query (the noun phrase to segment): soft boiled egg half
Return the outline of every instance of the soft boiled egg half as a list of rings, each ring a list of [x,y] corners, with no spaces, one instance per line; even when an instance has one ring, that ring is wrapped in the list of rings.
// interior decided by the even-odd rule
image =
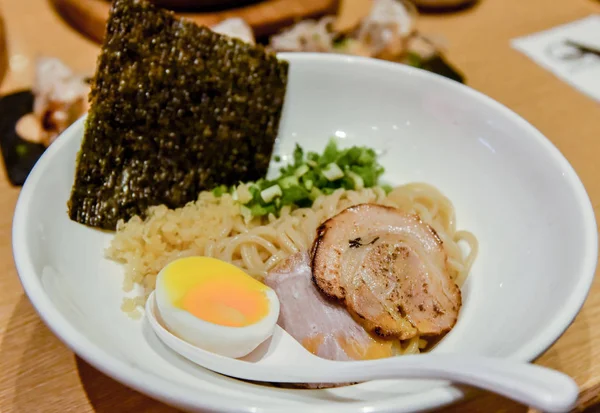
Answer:
[[[276,293],[270,288],[248,275],[236,266],[214,258],[196,256],[178,259],[165,266],[158,275],[154,294],[159,315],[168,330],[188,343],[208,351],[225,356],[236,358],[246,356],[272,335],[279,315],[280,305]]]

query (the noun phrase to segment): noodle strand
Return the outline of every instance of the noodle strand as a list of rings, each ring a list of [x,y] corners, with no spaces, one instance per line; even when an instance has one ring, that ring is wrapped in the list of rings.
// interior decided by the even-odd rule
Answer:
[[[142,286],[145,292],[136,302],[143,303],[155,286],[156,275],[168,263],[180,257],[195,255],[211,256],[234,264],[255,278],[262,280],[270,269],[294,253],[311,247],[319,225],[348,207],[363,203],[375,203],[395,207],[405,212],[415,214],[436,231],[447,254],[447,267],[452,277],[459,286],[463,284],[478,253],[478,241],[471,232],[456,229],[455,211],[451,201],[433,186],[420,183],[412,183],[394,188],[388,195],[379,187],[356,190],[338,189],[330,195],[322,195],[315,200],[312,207],[292,210],[288,207],[283,208],[279,217],[271,216],[264,218],[243,219],[239,206],[228,193],[217,198],[210,192],[202,192],[197,201],[175,210],[170,210],[164,206],[151,207],[145,221],[136,216],[126,223],[120,222],[117,227],[117,232],[106,253],[109,258],[125,264],[124,288],[131,290],[134,285]],[[403,343],[401,354],[416,354],[428,344],[418,336]],[[463,246],[468,247],[468,253],[463,253]],[[131,299],[127,300],[127,308],[131,307]]]

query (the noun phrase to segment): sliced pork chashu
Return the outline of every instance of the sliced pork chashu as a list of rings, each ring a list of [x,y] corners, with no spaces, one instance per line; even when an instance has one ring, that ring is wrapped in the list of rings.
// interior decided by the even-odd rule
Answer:
[[[269,272],[264,282],[275,291],[279,298],[281,307],[278,324],[313,354],[326,359],[342,361],[370,359],[389,357],[395,354],[397,341],[377,339],[373,338],[349,313],[342,303],[323,294],[313,283],[309,256],[308,252],[300,252],[291,256]]]
[[[393,336],[403,340],[411,338],[416,335],[433,336],[446,333],[455,325],[461,304],[461,292],[447,270],[447,257],[440,239],[433,229],[414,215],[407,214],[395,208],[372,204],[361,204],[347,209],[320,225],[312,251],[312,268],[314,282],[324,294],[342,301],[366,329],[383,336]]]

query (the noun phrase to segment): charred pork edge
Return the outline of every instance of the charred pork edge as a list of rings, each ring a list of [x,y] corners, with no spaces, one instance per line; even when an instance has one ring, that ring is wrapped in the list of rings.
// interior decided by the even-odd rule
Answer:
[[[338,301],[344,301],[345,293],[345,290],[340,286],[344,294],[344,296],[339,297],[328,292],[324,290],[317,278],[315,274],[315,263],[317,258],[319,254],[319,249],[326,234],[329,228],[328,224],[336,215],[334,217],[330,218],[318,227],[317,232],[317,236],[313,244],[311,252],[311,277],[313,282],[319,291],[326,296],[331,299]]]
[[[317,234],[310,251],[310,255],[311,277],[313,282],[319,291],[329,298],[345,303],[345,290],[340,284],[340,288],[344,295],[340,297],[329,293],[322,288],[315,274],[315,263],[319,254],[319,250],[326,235],[330,227],[330,221],[339,216],[346,213],[356,212],[366,207],[376,206],[390,210],[399,210],[398,208],[390,206],[377,204],[361,203],[347,208],[322,223],[317,229]],[[438,243],[439,246],[443,248],[443,242],[434,228],[429,224],[424,222],[418,214],[409,214],[420,223],[427,227]],[[452,330],[458,321],[458,316],[452,326],[437,334],[427,334],[417,333],[425,337],[442,337]],[[462,308],[462,290],[455,284],[458,294],[458,299],[459,315]],[[368,321],[359,314],[349,310],[354,316],[360,318],[363,322]],[[371,331],[381,337],[390,336],[382,334],[375,330],[381,330],[376,328]],[[448,257],[446,256],[446,266],[448,263]]]

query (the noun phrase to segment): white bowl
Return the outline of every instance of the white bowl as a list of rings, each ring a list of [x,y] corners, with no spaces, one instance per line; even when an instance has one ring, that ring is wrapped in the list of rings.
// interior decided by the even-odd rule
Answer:
[[[597,261],[597,239],[595,217],[585,190],[569,163],[546,138],[519,116],[485,96],[453,81],[402,65],[361,58],[319,54],[284,54],[291,64],[288,90],[276,152],[289,154],[297,141],[307,148],[321,149],[330,135],[383,150],[381,161],[387,169],[385,178],[395,184],[414,181],[428,182],[440,188],[456,205],[458,227],[473,231],[480,241],[480,252],[463,291],[465,302],[457,325],[434,351],[456,351],[530,361],[544,351],[564,332],[582,306],[591,284]],[[185,410],[288,412],[389,412],[416,411],[448,404],[464,397],[464,390],[445,382],[411,381],[382,381],[329,390],[293,390],[258,385],[230,379],[197,367],[172,354],[150,333],[146,323],[131,320],[120,311],[122,272],[120,266],[103,258],[103,251],[112,236],[69,221],[66,210],[84,123],[82,119],[67,130],[40,159],[23,188],[14,216],[13,243],[15,260],[24,289],[40,315],[58,337],[85,360],[113,378],[145,394]]]

